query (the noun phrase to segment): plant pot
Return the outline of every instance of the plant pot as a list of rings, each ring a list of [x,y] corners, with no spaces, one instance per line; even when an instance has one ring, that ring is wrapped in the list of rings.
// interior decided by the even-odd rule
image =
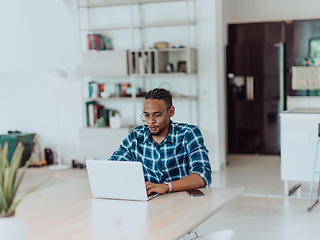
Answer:
[[[0,232],[2,237],[7,240],[28,240],[28,234],[27,227],[24,221],[20,218],[14,215],[13,216],[7,217],[0,217]]]

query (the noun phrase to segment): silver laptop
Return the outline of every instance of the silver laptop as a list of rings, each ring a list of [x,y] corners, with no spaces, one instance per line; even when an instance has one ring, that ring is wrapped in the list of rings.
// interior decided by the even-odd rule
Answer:
[[[160,194],[154,194],[148,197],[146,191],[145,182],[142,164],[139,162],[115,161],[99,160],[87,160],[86,164],[90,185],[92,196],[96,198],[124,199],[129,200],[139,200],[146,201],[152,199]]]

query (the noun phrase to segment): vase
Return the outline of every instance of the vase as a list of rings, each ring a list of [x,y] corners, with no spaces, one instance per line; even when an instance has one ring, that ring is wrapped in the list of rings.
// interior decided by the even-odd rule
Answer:
[[[27,227],[25,223],[20,217],[13,215],[14,216],[6,217],[0,217],[0,226],[1,240],[3,236],[4,238],[2,239],[9,240],[28,240],[28,234]]]

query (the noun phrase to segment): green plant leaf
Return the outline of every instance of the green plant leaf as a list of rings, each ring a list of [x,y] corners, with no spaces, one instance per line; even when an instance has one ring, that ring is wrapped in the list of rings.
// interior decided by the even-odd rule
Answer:
[[[18,204],[37,188],[53,176],[49,176],[36,184],[26,191],[27,192],[17,199],[16,200],[16,195],[19,187],[24,177],[26,169],[28,168],[32,160],[31,158],[25,163],[21,170],[19,175],[19,168],[21,164],[22,156],[24,148],[20,142],[15,150],[10,165],[7,158],[8,154],[8,145],[9,144],[5,143],[3,149],[0,148],[0,216],[8,216],[13,215]]]
[[[25,164],[22,168],[20,173],[20,177],[19,175],[18,179],[15,183],[13,187],[13,189],[12,194],[14,198],[16,194],[23,179],[27,168],[28,168],[32,161],[31,157]]]
[[[47,181],[53,177],[53,175],[51,175],[47,177],[42,180],[36,184],[34,185],[25,192],[25,194],[24,194],[12,203],[8,210],[8,214],[12,214],[17,206],[22,200],[26,198],[36,189]]]
[[[6,199],[5,194],[4,194],[2,186],[0,188],[0,212],[2,215],[2,212],[7,210],[8,209],[8,205]]]
[[[4,146],[0,151],[0,184],[3,188],[4,176],[5,170],[8,165],[9,165],[7,157],[8,149],[8,143],[6,142],[5,141]]]
[[[13,189],[14,185],[18,170],[20,166],[21,161],[24,148],[21,143],[19,143],[16,148],[12,157],[12,159],[10,165],[8,176],[7,190],[8,198],[9,202],[12,202],[14,197],[13,193]]]

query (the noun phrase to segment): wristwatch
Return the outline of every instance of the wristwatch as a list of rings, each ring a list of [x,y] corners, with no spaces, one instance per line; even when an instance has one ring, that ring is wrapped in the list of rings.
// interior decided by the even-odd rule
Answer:
[[[167,185],[169,189],[168,189],[167,193],[170,193],[172,190],[172,186],[171,182],[165,182],[163,183]]]

